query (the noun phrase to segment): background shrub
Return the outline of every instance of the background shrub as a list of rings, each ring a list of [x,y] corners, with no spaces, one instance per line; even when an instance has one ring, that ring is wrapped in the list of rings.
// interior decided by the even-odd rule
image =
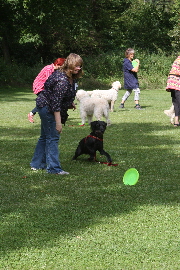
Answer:
[[[118,52],[109,52],[100,54],[97,56],[83,56],[84,64],[84,69],[85,73],[84,77],[80,80],[79,85],[80,88],[88,89],[92,89],[101,88],[108,89],[113,81],[118,80],[123,84],[123,79],[122,64],[124,57],[124,50]],[[177,55],[167,55],[161,51],[157,54],[144,51],[136,50],[136,58],[140,59],[140,69],[138,73],[139,80],[141,89],[154,88],[160,87],[164,88],[166,83],[167,77],[172,64]],[[33,87],[32,86],[33,81],[37,75],[44,65],[40,63],[34,66],[30,66],[20,65],[14,63],[10,65],[5,65],[1,59],[0,61],[0,67],[1,71],[0,78],[0,83],[3,85],[17,85]]]

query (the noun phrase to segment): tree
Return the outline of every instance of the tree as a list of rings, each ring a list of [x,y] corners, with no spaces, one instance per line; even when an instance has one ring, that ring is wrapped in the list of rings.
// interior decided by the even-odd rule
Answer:
[[[179,32],[174,28],[175,33],[170,33],[174,20],[177,20],[175,14],[164,11],[156,5],[151,3],[147,3],[143,0],[75,0],[70,0],[66,1],[62,0],[0,0],[0,32],[1,54],[6,62],[15,61],[18,63],[25,63],[31,65],[41,61],[45,64],[53,59],[61,56],[65,57],[71,52],[75,52],[84,55],[97,54],[111,50],[119,50],[129,46],[144,48],[155,51],[159,48],[163,50],[171,50],[171,34],[175,44]],[[175,0],[178,8],[178,0]],[[171,14],[173,17],[171,22],[170,18]]]
[[[134,3],[123,15],[124,27],[125,31],[124,34],[127,38],[123,41],[127,44],[127,47],[134,47],[155,52],[159,50],[171,50],[171,44],[170,39],[168,35],[168,32],[171,26],[169,19],[170,18],[170,14],[164,11],[155,5],[146,3],[138,6]]]
[[[173,29],[168,32],[170,33],[168,33],[171,38],[171,43],[174,50],[175,51],[179,51],[180,54],[180,4],[179,0],[174,0],[174,5],[172,7],[172,15],[170,19],[173,25]]]
[[[10,37],[13,33],[13,29],[12,24],[13,24],[12,19],[12,11],[10,5],[5,1],[1,0],[0,3],[0,21],[1,19],[0,28],[0,36],[1,48],[4,56],[4,60],[7,64],[11,62],[10,51],[10,41],[11,43]]]

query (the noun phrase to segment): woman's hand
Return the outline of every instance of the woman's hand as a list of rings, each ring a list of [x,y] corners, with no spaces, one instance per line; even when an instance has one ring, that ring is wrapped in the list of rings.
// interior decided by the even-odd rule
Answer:
[[[76,107],[74,103],[72,103],[71,106],[70,105],[68,109],[73,109],[73,112],[76,108]]]
[[[58,112],[54,112],[55,119],[56,125],[56,129],[60,134],[62,131],[62,126],[61,119],[61,115],[59,111]]]
[[[139,64],[130,71],[137,72],[138,72],[140,63],[139,59],[135,59],[134,61],[135,61]]]
[[[75,110],[76,108],[76,107],[74,103],[72,103],[73,112]]]
[[[62,131],[62,123],[56,123],[56,129],[60,134]]]
[[[140,63],[139,59],[135,59],[134,61],[136,61],[139,65]]]

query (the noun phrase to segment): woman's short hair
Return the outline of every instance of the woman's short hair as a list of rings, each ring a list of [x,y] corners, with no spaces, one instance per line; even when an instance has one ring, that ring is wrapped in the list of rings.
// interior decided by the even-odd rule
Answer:
[[[64,63],[66,59],[64,58],[58,58],[52,63],[56,66],[62,66]]]
[[[82,58],[78,55],[74,53],[71,53],[66,59],[64,63],[61,68],[61,70],[65,72],[66,73],[68,77],[73,78],[78,78],[82,76],[83,74],[82,68],[83,64],[83,62]],[[79,74],[72,74],[71,71],[76,67],[78,66],[82,67],[81,68],[78,73]]]
[[[130,54],[135,53],[134,49],[130,48],[128,48],[125,52],[125,56],[126,58],[129,57]]]

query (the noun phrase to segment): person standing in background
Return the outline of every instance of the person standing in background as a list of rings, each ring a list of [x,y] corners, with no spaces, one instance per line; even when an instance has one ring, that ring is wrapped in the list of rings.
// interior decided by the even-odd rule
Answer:
[[[125,52],[125,57],[123,61],[123,65],[124,83],[124,89],[128,89],[127,90],[122,98],[121,105],[120,103],[120,108],[124,108],[124,104],[125,102],[131,94],[133,90],[135,94],[134,96],[135,106],[136,109],[141,109],[141,106],[139,105],[140,93],[139,84],[138,80],[137,73],[139,69],[139,65],[140,63],[138,59],[135,59],[136,64],[134,67],[132,63],[134,56],[134,49],[130,48],[128,48]]]
[[[180,122],[179,124],[180,118],[180,56],[178,56],[174,62],[173,61],[172,67],[169,73],[169,75],[167,81],[166,91],[171,93],[172,102],[174,106],[175,115],[174,122],[174,126],[176,127],[180,126]]]

